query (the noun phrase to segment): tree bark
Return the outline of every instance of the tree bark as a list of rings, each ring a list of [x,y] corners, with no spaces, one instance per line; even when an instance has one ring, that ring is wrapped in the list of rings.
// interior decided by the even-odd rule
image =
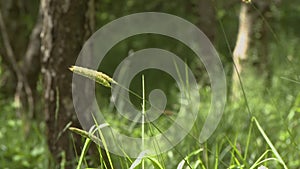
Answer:
[[[187,4],[187,9],[186,9],[188,13],[192,13],[197,19],[195,22],[196,26],[206,35],[211,42],[213,44],[214,44],[217,31],[216,29],[217,23],[216,16],[216,12],[213,5],[213,1],[209,0],[197,0],[193,1],[188,1]],[[195,76],[197,80],[199,83],[203,83],[203,85],[209,85],[209,77],[207,76],[203,76],[203,72],[207,72],[203,64],[198,62],[200,62],[200,60],[195,59],[195,62],[191,64],[191,67],[195,69]]]
[[[197,25],[205,34],[210,40],[213,44],[214,43],[216,34],[216,27],[217,23],[215,11],[213,4],[214,5],[212,0],[200,0],[198,1],[197,2],[197,13],[199,17],[198,23],[196,23]]]
[[[266,83],[263,85],[270,85],[271,71],[270,64],[270,60],[268,54],[268,32],[266,24],[267,20],[267,13],[270,12],[270,8],[271,0],[264,1],[254,0],[247,3],[242,3],[239,18],[239,26],[236,44],[233,54],[234,68],[232,78],[232,91],[231,91],[233,100],[240,97],[241,93],[239,76],[243,74],[244,70],[246,68],[245,63],[250,60],[247,55],[250,46],[253,46],[258,52],[258,58],[256,66],[258,71],[257,74],[260,78],[264,78]],[[260,38],[255,41],[255,45],[252,45],[251,40],[255,40],[255,32],[256,33],[260,34]],[[254,27],[258,27],[259,29],[254,30]],[[262,24],[259,26],[257,24]],[[278,3],[279,1],[275,2]]]
[[[271,30],[269,30],[268,23],[271,19],[271,9],[270,4],[271,6],[271,0],[266,0],[268,1],[257,1],[255,5],[259,12],[258,19],[258,36],[257,38],[258,42],[255,47],[257,48],[258,52],[258,60],[258,64],[254,64],[257,66],[258,74],[262,75],[264,79],[264,85],[270,87],[271,85],[272,70],[271,63],[271,56],[269,56],[269,45],[268,45],[270,33]],[[277,1],[273,1],[273,5],[279,5],[277,4],[281,2],[278,0]]]
[[[237,38],[235,47],[233,53],[233,57],[234,65],[232,79],[232,95],[233,99],[235,99],[239,97],[241,93],[239,89],[240,89],[240,75],[244,66],[243,66],[242,62],[245,62],[247,58],[247,54],[250,44],[250,39],[251,33],[253,26],[253,19],[251,14],[250,16],[250,11],[251,7],[250,4],[242,3],[239,16],[239,25]]]
[[[42,41],[42,52],[43,56],[42,61],[42,68],[44,88],[45,113],[47,129],[48,144],[51,152],[56,162],[61,162],[63,159],[68,161],[66,168],[74,168],[74,151],[73,149],[70,135],[66,132],[66,127],[72,124],[72,126],[79,126],[75,111],[73,107],[71,87],[72,81],[72,73],[67,69],[72,65],[74,65],[77,57],[82,47],[85,40],[90,33],[90,26],[88,14],[88,0],[79,0],[75,1],[65,0],[42,0],[43,22],[43,26],[41,35]],[[75,138],[75,144],[79,141]]]

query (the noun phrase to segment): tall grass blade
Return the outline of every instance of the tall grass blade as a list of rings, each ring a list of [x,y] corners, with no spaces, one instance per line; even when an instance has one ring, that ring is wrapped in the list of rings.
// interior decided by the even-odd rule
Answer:
[[[112,169],[114,169],[110,155],[105,139],[102,133],[101,128],[98,127],[99,126],[97,122],[97,121],[93,115],[93,119],[96,126],[97,126],[97,130],[100,136],[100,138],[102,142],[103,146],[107,156],[107,158]]]
[[[139,166],[141,165],[142,161],[145,156],[147,152],[148,151],[142,151],[138,156],[136,159],[132,164],[129,169],[134,169]]]
[[[91,140],[88,138],[86,138],[83,149],[82,150],[78,163],[77,167],[76,168],[76,169],[80,169],[84,158],[90,144]]]
[[[152,157],[147,157],[147,159],[149,159],[154,167],[154,169],[164,169],[162,165],[160,164],[158,160]]]
[[[193,156],[197,155],[205,149],[201,148],[199,149],[198,149],[194,151],[189,154],[177,165],[177,169],[183,169],[185,163],[187,163],[190,168],[192,168],[188,162],[188,159]],[[201,162],[202,164],[202,161]]]
[[[215,157],[215,167],[213,168],[218,169],[219,159],[219,151],[218,144],[216,144],[216,148],[215,153],[216,154]]]
[[[259,165],[263,158],[263,157],[267,155],[267,153],[271,151],[272,150],[266,150],[257,160],[250,168],[251,169],[253,169]]]
[[[145,82],[144,75],[142,75],[142,94],[143,92],[142,97],[143,97],[142,104],[142,134],[141,132],[142,136],[142,151],[144,151],[145,145],[145,108],[146,110],[145,105]],[[145,167],[144,165],[144,161],[142,158],[142,169],[146,168]]]
[[[253,124],[251,121],[250,126],[247,138],[246,147],[245,148],[244,161],[247,159],[248,151],[250,144],[251,135],[253,126]]]
[[[255,123],[260,132],[267,143],[270,147],[275,156],[283,166],[285,168],[283,169],[288,169],[288,168],[282,158],[278,152],[269,138],[264,131],[255,117],[252,118],[252,119]]]

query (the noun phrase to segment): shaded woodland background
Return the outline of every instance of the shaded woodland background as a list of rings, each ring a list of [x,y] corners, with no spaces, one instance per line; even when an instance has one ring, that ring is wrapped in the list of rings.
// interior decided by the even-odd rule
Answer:
[[[0,0],[0,114],[0,168],[74,168],[83,144],[83,139],[67,130],[71,125],[80,128],[73,106],[71,90],[72,80],[72,73],[68,69],[75,62],[84,43],[94,32],[107,23],[122,16],[138,12],[152,11],[169,13],[183,18],[197,25],[209,38],[219,53],[227,76],[228,91],[228,103],[221,123],[217,131],[204,146],[209,152],[225,150],[230,144],[224,142],[224,135],[233,142],[237,142],[237,148],[243,150],[250,123],[249,113],[259,119],[265,130],[278,149],[289,168],[300,168],[299,142],[300,126],[299,120],[300,114],[300,97],[299,93],[300,81],[300,61],[298,45],[300,41],[300,1],[284,0],[286,1],[274,0],[244,2],[239,0],[218,1],[210,0],[169,1],[157,0],[152,1],[88,0],[33,0],[29,1],[19,0]],[[157,35],[139,35],[124,40],[111,49],[99,67],[100,70],[111,76],[119,63],[132,52],[146,48],[155,47],[168,50],[176,54],[186,61],[195,74],[202,89],[200,93],[203,100],[203,109],[208,109],[210,102],[210,82],[205,69],[201,62],[188,47],[173,39]],[[175,87],[171,87],[173,82],[168,76],[163,74],[159,82],[155,79],[162,72],[151,70],[142,72],[146,77],[147,91],[156,88],[162,88],[168,95],[168,109],[175,111],[178,93]],[[251,140],[251,153],[245,160],[251,163],[264,151],[269,148],[256,131]],[[100,86],[96,89],[101,106],[108,107],[109,103],[110,91]],[[166,157],[171,169],[181,161],[180,157],[173,155]],[[193,151],[193,142],[189,140],[180,144],[187,149],[181,149],[183,154]],[[136,77],[132,82],[131,89],[139,93],[141,92],[140,78]],[[201,156],[207,162],[206,167],[210,169],[209,163],[213,158]],[[90,164],[97,166],[97,162],[93,162],[93,151],[91,151]],[[224,156],[222,164],[225,169],[229,160]],[[269,164],[274,167],[279,164]],[[131,99],[138,104],[137,100]]]

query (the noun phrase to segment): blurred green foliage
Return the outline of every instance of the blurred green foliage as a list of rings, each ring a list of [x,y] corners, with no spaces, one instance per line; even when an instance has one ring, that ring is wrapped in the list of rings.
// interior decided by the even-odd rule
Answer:
[[[6,169],[38,169],[47,168],[50,160],[45,136],[43,132],[45,125],[43,122],[39,122],[32,120],[27,120],[17,115],[17,111],[12,100],[4,100],[3,96],[0,96],[0,105],[1,109],[0,128],[0,164],[1,168]]]

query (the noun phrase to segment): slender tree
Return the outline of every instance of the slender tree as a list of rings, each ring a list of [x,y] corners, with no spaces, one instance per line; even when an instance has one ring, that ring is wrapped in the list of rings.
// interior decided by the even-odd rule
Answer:
[[[270,1],[246,1],[242,2],[239,17],[239,25],[236,43],[233,54],[233,59],[235,64],[233,73],[232,78],[232,98],[234,99],[240,96],[241,92],[240,87],[239,75],[242,75],[247,66],[244,64],[250,61],[248,56],[249,48],[252,47],[258,51],[258,59],[256,62],[259,64],[246,64],[249,65],[257,65],[258,75],[261,77],[265,78],[267,83],[270,79],[271,71],[270,64],[270,60],[268,54],[268,50],[267,39],[268,35],[267,26],[267,13],[270,12]],[[256,41],[258,45],[252,45],[251,41],[255,40],[255,34],[260,34],[260,38]],[[258,27],[258,30],[253,28]]]
[[[239,17],[239,25],[236,43],[233,53],[234,69],[232,77],[232,88],[233,98],[234,98],[238,97],[240,93],[238,91],[240,85],[239,80],[239,76],[242,71],[243,68],[242,61],[245,61],[247,59],[247,55],[248,49],[250,45],[250,39],[251,33],[253,26],[253,16],[249,14],[250,12],[251,7],[249,3],[242,3],[241,6]]]

